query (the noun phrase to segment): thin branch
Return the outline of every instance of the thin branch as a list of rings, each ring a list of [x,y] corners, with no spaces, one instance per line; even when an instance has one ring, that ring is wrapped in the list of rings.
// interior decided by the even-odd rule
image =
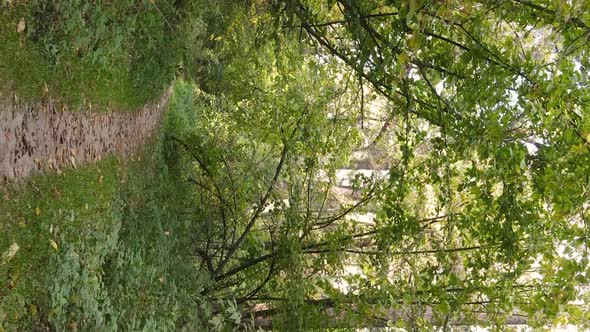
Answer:
[[[258,293],[270,280],[275,273],[275,266],[276,260],[272,259],[270,263],[269,270],[267,275],[265,279],[253,290],[243,297],[235,301],[239,304],[240,304],[247,301]]]
[[[374,185],[366,196],[362,199],[353,205],[337,215],[330,217],[325,221],[317,223],[313,226],[316,226],[311,230],[316,230],[328,227],[336,221],[340,220],[353,211],[359,207],[365,204],[376,195],[376,185]]]
[[[542,6],[531,2],[530,1],[520,0],[512,0],[515,2],[523,5],[529,8],[545,14],[551,18],[552,19],[559,16],[557,12],[548,8]],[[579,18],[575,17],[570,17],[569,21],[567,22],[572,22],[575,26],[588,30],[588,26],[582,21]]]
[[[357,16],[353,18],[338,20],[330,21],[321,23],[305,24],[310,27],[324,27],[328,26],[345,24],[355,20],[364,20],[372,18],[386,17],[391,16],[397,16],[398,14],[397,12],[393,13],[394,12],[387,12],[383,13],[367,14]],[[304,23],[299,25],[283,25],[283,28],[305,28]]]
[[[288,150],[288,146],[287,142],[283,142],[283,148],[281,152],[280,159],[275,171],[273,178],[266,191],[263,197],[261,198],[255,211],[243,232],[229,249],[225,258],[221,261],[214,274],[212,279],[218,280],[218,276],[223,270],[231,257],[239,247],[245,239],[248,234],[250,230],[254,225],[258,217],[263,210],[267,201],[270,196],[282,170],[287,154]]]

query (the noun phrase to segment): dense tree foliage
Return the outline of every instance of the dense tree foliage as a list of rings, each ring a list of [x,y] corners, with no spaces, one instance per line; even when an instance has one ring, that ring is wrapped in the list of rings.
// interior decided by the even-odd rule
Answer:
[[[504,324],[509,323],[585,322],[587,308],[579,302],[588,283],[587,230],[590,143],[586,84],[588,20],[585,2],[471,1],[444,2],[426,1],[294,1],[251,5],[251,13],[232,26],[220,48],[229,61],[223,64],[217,87],[210,86],[212,114],[197,122],[207,125],[182,143],[198,162],[191,178],[207,198],[205,241],[195,247],[215,282],[211,295],[236,298],[239,303],[264,303],[262,317],[295,329],[317,325],[379,325],[400,323],[414,327],[460,323]],[[351,151],[376,149],[389,169],[386,178],[364,174],[351,179],[348,197],[339,197],[337,168],[350,168]],[[330,313],[331,320],[303,320],[314,312],[320,316]],[[361,211],[375,213],[372,222],[359,221]]]
[[[254,310],[257,324],[296,329],[325,326],[401,325],[415,328],[429,325],[582,322],[587,319],[582,299],[588,280],[587,238],[589,153],[586,84],[587,51],[584,46],[588,33],[583,3],[484,2],[289,1],[270,4],[257,1],[238,13],[220,36],[212,35],[216,59],[197,90],[186,97],[196,110],[193,129],[170,137],[185,154],[184,178],[195,186],[197,221],[190,247],[213,282],[203,293],[213,299],[234,299],[247,313]],[[386,167],[389,172],[358,172],[343,184],[339,169],[354,168],[353,151],[378,151],[379,161],[370,164],[372,168]]]

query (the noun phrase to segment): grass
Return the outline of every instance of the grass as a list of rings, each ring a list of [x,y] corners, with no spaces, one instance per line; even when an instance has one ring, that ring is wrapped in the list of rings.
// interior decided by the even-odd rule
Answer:
[[[113,156],[96,164],[75,170],[65,170],[62,176],[55,174],[34,177],[23,187],[5,188],[0,203],[0,241],[0,249],[4,254],[12,244],[16,244],[20,248],[10,260],[4,259],[0,268],[0,313],[0,321],[11,322],[20,322],[22,328],[31,329],[45,325],[48,318],[49,295],[46,291],[46,281],[49,271],[48,263],[52,255],[60,250],[65,242],[74,241],[80,234],[80,230],[88,231],[97,227],[97,220],[105,221],[104,215],[109,213],[117,195],[122,173],[119,161]],[[57,250],[53,248],[51,240],[57,245]]]
[[[230,26],[235,1],[228,0],[215,1],[123,0],[118,1],[52,0],[9,1],[0,0],[0,97],[9,98],[14,94],[22,99],[33,101],[49,97],[74,109],[91,103],[97,109],[133,110],[160,96],[176,77],[196,77],[202,82],[219,75],[223,71],[213,50],[219,42],[217,38]]]
[[[78,11],[83,12],[82,4],[62,4],[72,9],[39,14],[39,9],[46,5],[48,11],[53,7],[43,0],[36,0],[24,4],[0,5],[0,96],[9,97],[13,93],[27,100],[37,100],[48,97],[73,107],[90,104],[97,105],[99,109],[109,109],[134,110],[149,101],[158,98],[174,77],[177,65],[180,61],[182,51],[172,32],[159,12],[145,4],[129,7],[135,1],[122,1],[107,5],[96,5],[93,13],[76,21]],[[95,22],[108,22],[108,30]],[[18,31],[20,22],[24,22],[24,31]],[[129,22],[136,22],[137,27],[130,29]],[[84,27],[79,30],[70,27]]]
[[[211,312],[210,304],[199,296],[208,280],[195,266],[195,260],[185,248],[189,245],[195,207],[192,193],[186,182],[174,176],[178,156],[164,140],[155,140],[133,158],[125,161],[113,156],[91,165],[32,177],[25,184],[0,187],[0,332],[18,330],[35,331],[58,330],[110,330],[203,329]],[[217,35],[202,18],[217,22],[222,15],[221,8],[230,2],[146,0],[142,1],[129,0],[98,2],[67,0],[0,1],[0,97],[34,101],[50,98],[75,110],[92,103],[93,109],[131,111],[160,96],[178,74],[199,67],[204,73],[212,55],[203,44],[215,44],[210,37]],[[169,117],[164,129],[171,132],[181,130],[187,119],[185,115]],[[179,108],[190,104],[178,102]]]
[[[110,330],[203,329],[211,312],[210,304],[199,296],[207,282],[207,276],[199,273],[195,261],[184,248],[190,245],[195,206],[193,188],[176,176],[178,163],[172,146],[162,135],[148,144],[145,150],[126,161],[111,157],[92,165],[63,171],[63,175],[51,174],[34,176],[25,184],[2,189],[0,201],[0,267],[0,330],[45,330],[49,328],[60,330]],[[192,98],[186,92],[190,85],[179,83],[166,118],[165,131],[176,133],[186,129],[183,122],[178,122],[178,110],[189,105],[178,98]],[[19,247],[15,253],[10,250],[15,244]]]
[[[206,281],[206,277],[197,273],[192,259],[178,254],[189,239],[186,225],[181,222],[192,201],[187,196],[190,191],[186,186],[167,176],[161,176],[154,148],[145,152],[124,167],[115,157],[75,170],[67,170],[61,176],[54,174],[34,177],[24,187],[5,190],[0,207],[0,252],[4,252],[0,276],[0,330],[43,330],[49,326],[59,329],[138,329],[168,326],[172,329],[177,323],[196,328],[194,313],[207,306],[193,294],[198,294]],[[20,248],[9,258],[10,247],[15,244]]]

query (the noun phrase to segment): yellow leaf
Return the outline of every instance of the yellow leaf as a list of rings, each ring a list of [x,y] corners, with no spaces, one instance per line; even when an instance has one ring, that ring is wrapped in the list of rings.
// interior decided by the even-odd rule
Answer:
[[[21,19],[18,24],[17,27],[17,31],[18,33],[22,33],[25,30],[26,26],[24,18],[21,18]]]
[[[57,251],[58,249],[58,244],[54,241],[50,239],[49,241],[52,248]]]
[[[35,213],[38,217],[41,213],[41,209],[38,207],[36,207],[35,209]]]
[[[420,44],[419,38],[418,34],[416,30],[414,30],[411,37],[408,42],[408,46],[413,50],[417,50],[419,48]]]
[[[473,7],[473,3],[469,0],[465,1],[464,0],[463,5],[464,11],[468,14],[470,14],[472,11]]]
[[[581,143],[580,144],[574,145],[569,149],[569,152],[573,154],[583,154],[587,153],[587,150],[585,144]]]
[[[74,331],[77,331],[77,322],[73,320],[68,324],[68,326],[69,328]]]
[[[399,54],[397,58],[398,58],[398,61],[402,66],[408,63],[409,62],[409,58],[407,54],[404,52],[403,52]]]
[[[29,312],[30,312],[32,316],[36,317],[38,314],[38,310],[36,305],[32,304],[29,307]]]

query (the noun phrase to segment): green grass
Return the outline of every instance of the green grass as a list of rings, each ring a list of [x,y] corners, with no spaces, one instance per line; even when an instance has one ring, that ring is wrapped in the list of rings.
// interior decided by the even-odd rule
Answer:
[[[179,254],[190,240],[189,225],[182,222],[185,215],[191,209],[190,188],[169,176],[161,176],[157,155],[152,148],[124,166],[114,157],[77,170],[67,170],[61,176],[54,174],[33,177],[24,187],[5,190],[0,207],[0,252],[7,253],[11,245],[17,244],[19,248],[15,255],[0,266],[0,330],[42,330],[49,326],[59,329],[127,329],[134,330],[167,326],[171,329],[178,324],[196,328],[198,321],[193,313],[208,307],[197,295],[202,289],[207,277],[197,272],[192,258]]]
[[[186,248],[191,244],[196,212],[193,189],[186,181],[177,177],[178,155],[162,134],[152,140],[142,152],[124,162],[114,157],[77,169],[64,170],[62,175],[53,173],[35,176],[24,184],[0,190],[0,300],[0,331],[53,329],[60,330],[118,330],[201,329],[211,313],[210,304],[199,295],[208,281],[208,277],[198,272],[195,258]],[[189,105],[191,85],[179,82],[166,119],[165,131],[179,134],[187,124],[177,121]],[[13,243],[18,245],[18,251],[10,259],[8,254]]]
[[[33,46],[29,45],[25,45],[26,39],[17,33],[17,24],[25,11],[16,9],[10,10],[4,10],[0,11],[0,75],[0,94],[8,94],[8,92],[14,92],[23,97],[29,99],[39,98],[43,95],[44,83],[52,84],[49,80],[49,71],[40,52]]]
[[[201,322],[205,321],[210,309],[207,302],[200,298],[200,294],[207,282],[207,276],[199,272],[196,265],[196,259],[186,248],[190,246],[193,236],[190,232],[193,228],[192,223],[199,222],[190,217],[195,207],[193,188],[185,181],[176,177],[173,170],[164,171],[163,167],[174,167],[175,162],[171,160],[161,161],[161,150],[157,150],[148,162],[151,167],[142,167],[138,164],[130,165],[129,173],[135,175],[130,177],[122,195],[125,199],[124,221],[119,232],[120,239],[118,249],[107,267],[108,273],[107,287],[112,290],[116,289],[125,296],[111,296],[114,306],[120,315],[118,327],[127,330],[150,330],[173,329],[197,330],[202,329]]]
[[[62,176],[55,174],[33,177],[24,187],[4,189],[0,206],[0,249],[4,254],[12,244],[17,244],[19,248],[14,257],[0,266],[0,321],[11,322],[20,322],[21,327],[28,329],[45,325],[48,315],[49,301],[46,284],[49,271],[49,260],[56,251],[52,246],[50,241],[55,241],[58,253],[66,242],[73,241],[83,232],[96,229],[105,228],[104,224],[98,225],[99,221],[104,222],[104,216],[109,214],[115,202],[122,174],[119,161],[112,157],[96,164],[75,170],[66,170]]]
[[[203,82],[221,75],[223,71],[213,50],[219,42],[217,37],[223,34],[231,24],[236,1],[228,0],[215,1],[125,0],[100,2],[84,0],[44,0],[12,1],[0,0],[0,97],[8,98],[15,94],[22,99],[31,101],[49,97],[73,108],[90,104],[99,110],[110,109],[133,110],[160,96],[177,76],[194,77]]]
[[[149,2],[119,1],[113,4],[93,5],[94,11],[86,17],[75,15],[83,11],[83,2],[76,5],[65,0],[56,2],[69,10],[40,13],[42,6],[53,7],[43,0],[0,6],[0,96],[9,97],[13,93],[27,100],[37,100],[48,97],[68,105],[73,109],[88,104],[100,106],[96,109],[112,109],[133,110],[160,96],[173,78],[182,56],[180,44],[165,19]],[[18,33],[18,26],[21,21],[25,23],[25,30]],[[173,14],[164,12],[165,16]]]

